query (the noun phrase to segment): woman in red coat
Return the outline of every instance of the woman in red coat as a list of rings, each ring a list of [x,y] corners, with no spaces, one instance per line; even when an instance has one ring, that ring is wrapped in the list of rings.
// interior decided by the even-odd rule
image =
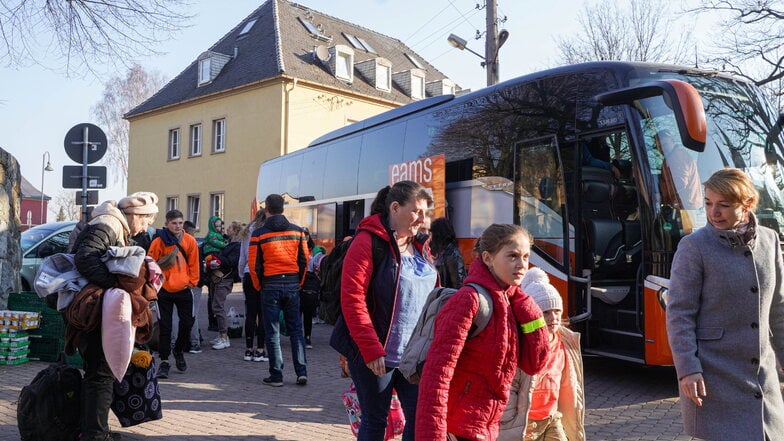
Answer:
[[[475,247],[478,257],[470,267],[465,283],[475,283],[484,287],[493,297],[493,314],[487,327],[474,338],[468,339],[472,321],[479,308],[478,294],[472,287],[465,285],[443,306],[436,319],[433,340],[426,359],[419,388],[416,425],[416,440],[495,440],[498,435],[500,418],[508,400],[510,388],[517,367],[532,375],[539,372],[546,361],[548,335],[542,313],[533,300],[522,292],[519,285],[528,268],[531,238],[527,231],[517,225],[493,224],[485,230]]]

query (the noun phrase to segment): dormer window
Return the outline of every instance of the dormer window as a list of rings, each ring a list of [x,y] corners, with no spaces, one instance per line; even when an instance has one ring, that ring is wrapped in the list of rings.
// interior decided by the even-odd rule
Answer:
[[[391,65],[387,63],[388,64],[382,64],[379,60],[376,64],[375,87],[382,90],[389,91],[391,90]]]
[[[199,85],[201,85],[210,82],[212,78],[210,74],[211,68],[211,58],[207,58],[199,61]]]
[[[414,99],[423,99],[425,96],[425,75],[418,75],[414,72],[412,72],[411,87],[411,97]]]
[[[353,82],[353,69],[354,51],[346,45],[337,45],[329,48],[330,54],[329,67],[335,77],[348,82]]]
[[[428,96],[454,95],[456,91],[456,86],[454,82],[449,79],[445,78],[443,79],[434,81],[426,83],[426,92]]]
[[[199,55],[198,60],[198,86],[206,85],[214,80],[220,73],[223,68],[232,58],[231,56],[211,51],[207,51]]]

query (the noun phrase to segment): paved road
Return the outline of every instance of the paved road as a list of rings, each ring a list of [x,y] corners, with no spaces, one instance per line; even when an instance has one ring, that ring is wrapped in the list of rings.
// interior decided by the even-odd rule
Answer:
[[[218,351],[206,347],[202,354],[186,354],[189,369],[182,374],[173,367],[169,379],[161,381],[164,419],[127,429],[121,428],[114,416],[109,417],[111,426],[129,440],[213,441],[266,440],[352,440],[340,395],[349,385],[349,381],[339,377],[338,356],[327,345],[332,326],[315,324],[313,334],[314,349],[308,350],[309,384],[303,387],[295,385],[288,341],[284,339],[284,388],[274,388],[261,385],[261,379],[267,375],[267,363],[243,362],[244,339],[233,339],[231,348]],[[664,368],[648,368],[607,359],[587,358],[585,364],[587,403],[586,424],[588,440],[672,440],[685,441],[693,438],[682,435],[673,369]],[[17,366],[0,366],[0,441],[19,440],[16,426],[16,400],[22,386],[28,383],[47,363],[32,362]],[[229,296],[228,305],[243,309],[242,293],[236,292]],[[214,338],[214,333],[206,332],[206,317],[201,322],[204,339]],[[206,306],[202,305],[202,316],[206,316]]]

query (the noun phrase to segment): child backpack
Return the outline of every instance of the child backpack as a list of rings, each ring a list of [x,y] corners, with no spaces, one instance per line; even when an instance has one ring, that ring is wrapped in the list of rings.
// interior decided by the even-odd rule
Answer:
[[[400,360],[398,369],[411,384],[419,384],[426,357],[433,339],[435,319],[438,313],[450,298],[458,291],[454,288],[435,288],[429,293],[420,316]],[[478,292],[479,308],[473,319],[468,338],[473,338],[485,329],[489,322],[493,312],[493,303],[492,298],[487,290],[478,284],[467,283]]]
[[[319,298],[319,317],[327,324],[334,325],[341,314],[341,306],[340,302],[341,290],[341,279],[343,262],[346,254],[354,238],[342,242],[335,246],[331,252],[321,260],[320,267],[320,276],[321,282]],[[369,233],[372,239],[373,268],[376,269],[384,257],[384,253],[388,253],[389,249],[387,243],[374,234]]]
[[[61,354],[59,361],[40,371],[29,385],[23,387],[20,393],[17,408],[17,422],[22,441],[70,441],[78,439],[80,429],[82,375],[79,369],[65,362],[64,354]]]

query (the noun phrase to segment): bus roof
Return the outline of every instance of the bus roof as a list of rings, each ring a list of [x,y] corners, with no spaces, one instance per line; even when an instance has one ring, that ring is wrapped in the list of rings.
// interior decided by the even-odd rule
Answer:
[[[612,61],[597,61],[563,66],[532,73],[511,79],[504,82],[459,96],[456,100],[469,100],[488,93],[497,88],[507,87],[512,84],[532,81],[544,77],[594,69],[600,69],[611,70],[619,73],[637,69],[644,69],[703,75],[721,76],[728,77],[713,70],[707,70],[690,67],[656,63]],[[339,128],[317,138],[307,146],[314,147],[364,130],[391,121],[434,107],[442,105],[456,99],[455,95],[443,95],[425,99],[396,108],[344,127]]]

